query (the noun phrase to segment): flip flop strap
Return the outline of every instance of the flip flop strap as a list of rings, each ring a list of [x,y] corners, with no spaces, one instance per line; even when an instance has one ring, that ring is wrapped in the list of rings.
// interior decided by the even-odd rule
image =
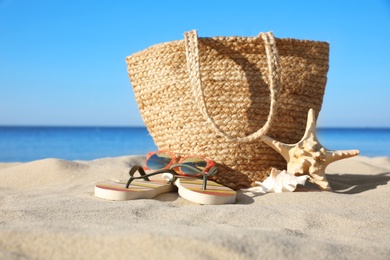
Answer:
[[[203,179],[202,190],[206,190],[208,177],[217,174],[218,170],[219,169],[215,166],[212,167],[208,172],[209,173],[203,173],[202,171],[195,167],[189,166],[191,165],[181,164],[173,164],[170,168],[172,169],[178,167],[184,167],[192,170],[196,172],[200,175],[202,175]],[[176,177],[178,177],[177,175]],[[191,177],[190,175],[189,177]]]
[[[136,165],[132,167],[129,172],[130,177],[133,177],[135,172],[137,172],[138,171],[141,176],[146,181],[150,181],[142,166]]]
[[[147,174],[145,172],[141,166],[133,166],[129,173],[130,175],[131,176],[126,185],[126,188],[128,188],[133,180],[138,179],[143,179],[146,181],[150,181],[150,179],[148,177],[163,173],[171,173],[175,174],[177,173],[173,170],[169,169],[160,170]],[[136,171],[140,171],[139,172],[141,176],[133,177],[135,176],[133,176]]]

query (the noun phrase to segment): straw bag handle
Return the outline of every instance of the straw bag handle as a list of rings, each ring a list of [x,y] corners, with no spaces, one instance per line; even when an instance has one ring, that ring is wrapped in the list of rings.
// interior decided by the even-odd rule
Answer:
[[[201,112],[210,124],[217,134],[219,134],[230,140],[238,142],[249,142],[265,135],[268,131],[275,116],[277,103],[276,100],[279,95],[280,89],[280,74],[279,57],[274,37],[272,32],[262,33],[260,35],[264,42],[265,46],[268,68],[268,72],[270,95],[271,100],[269,114],[266,123],[257,131],[245,137],[236,137],[228,134],[221,129],[215,122],[208,112],[204,98],[204,94],[202,86],[199,62],[198,35],[196,30],[185,32],[185,37],[184,41],[185,43],[187,63],[190,80],[196,103],[199,104]]]

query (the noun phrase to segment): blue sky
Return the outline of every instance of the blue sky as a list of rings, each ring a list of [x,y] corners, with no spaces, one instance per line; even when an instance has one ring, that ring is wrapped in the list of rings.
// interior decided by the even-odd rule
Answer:
[[[367,0],[271,1],[227,1],[145,1],[117,0],[113,1],[39,0],[0,0],[0,125],[120,126],[143,125],[133,94],[126,70],[125,57],[157,43],[181,39],[185,31],[196,29],[201,37],[224,36],[253,36],[262,31],[273,31],[276,37],[282,37],[326,41],[330,43],[330,66],[323,106],[318,122],[320,127],[390,127],[390,0]]]

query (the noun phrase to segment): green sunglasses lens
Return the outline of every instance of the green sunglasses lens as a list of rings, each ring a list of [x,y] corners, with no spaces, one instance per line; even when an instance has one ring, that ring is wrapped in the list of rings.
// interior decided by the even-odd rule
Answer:
[[[154,154],[150,157],[149,158],[147,162],[147,167],[151,169],[152,170],[158,170],[163,169],[170,164],[172,160],[172,156],[170,154],[164,153],[157,153],[155,154]]]
[[[192,158],[187,158],[180,163],[196,168],[201,171],[204,171],[207,165],[207,162],[202,158],[190,157]],[[180,167],[180,169],[184,174],[191,175],[196,175],[200,173],[190,168],[184,167]]]

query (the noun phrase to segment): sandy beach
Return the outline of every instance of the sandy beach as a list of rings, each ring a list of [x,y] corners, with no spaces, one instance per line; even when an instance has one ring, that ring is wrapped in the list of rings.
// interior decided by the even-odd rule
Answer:
[[[183,199],[175,192],[160,195],[150,200],[110,201],[94,197],[94,185],[98,182],[112,179],[126,180],[129,167],[145,160],[140,156],[126,156],[126,157],[106,158],[90,161],[68,161],[56,159],[47,159],[25,163],[0,163],[0,259],[196,259],[390,259],[390,157],[371,158],[360,156],[332,163],[327,169],[327,176],[334,192],[302,192],[255,195],[238,191],[236,204],[222,205],[199,205]]]

